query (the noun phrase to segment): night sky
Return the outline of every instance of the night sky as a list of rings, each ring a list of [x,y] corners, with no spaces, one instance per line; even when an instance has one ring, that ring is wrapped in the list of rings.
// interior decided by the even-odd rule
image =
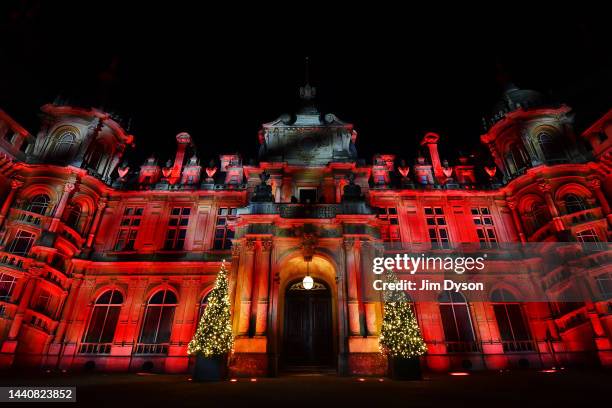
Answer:
[[[459,149],[466,154],[477,150],[482,129],[481,119],[498,100],[504,83],[511,80],[520,87],[539,90],[575,108],[578,131],[612,108],[612,31],[596,10],[570,10],[562,16],[545,13],[506,15],[498,10],[487,17],[468,9],[449,12],[447,16],[400,9],[332,10],[328,7],[301,2],[299,11],[284,7],[246,9],[237,3],[228,3],[225,10],[189,7],[172,2],[157,7],[98,1],[89,7],[38,1],[7,1],[0,8],[0,106],[33,133],[38,129],[38,108],[60,96],[74,104],[97,106],[120,115],[136,137],[137,151],[129,154],[130,161],[140,164],[147,154],[155,151],[163,162],[174,152],[176,132],[188,131],[196,141],[203,163],[223,152],[241,152],[247,159],[255,157],[259,125],[296,109],[298,87],[304,82],[304,56],[311,57],[310,82],[318,88],[317,102],[322,112],[332,112],[345,121],[352,122],[359,133],[358,155],[370,161],[374,152],[391,152],[412,161],[417,154],[418,142],[426,130],[442,134],[442,157],[455,158]]]

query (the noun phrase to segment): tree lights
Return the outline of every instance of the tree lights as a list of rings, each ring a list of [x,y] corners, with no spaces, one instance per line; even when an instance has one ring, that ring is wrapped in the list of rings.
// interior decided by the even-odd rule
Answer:
[[[399,379],[407,378],[414,379],[420,378],[420,370],[418,364],[418,357],[426,353],[427,347],[423,339],[414,314],[404,292],[398,291],[384,291],[383,295],[384,305],[384,314],[379,343],[380,351],[389,357],[391,372],[393,376]],[[397,278],[393,271],[388,270],[385,274],[385,281],[390,282],[396,282]]]
[[[215,286],[209,296],[208,304],[199,323],[195,334],[188,346],[188,353],[191,355],[200,355],[207,358],[224,356],[232,350],[233,344],[233,339],[230,310],[230,303],[228,289],[227,269],[224,260],[216,279]]]

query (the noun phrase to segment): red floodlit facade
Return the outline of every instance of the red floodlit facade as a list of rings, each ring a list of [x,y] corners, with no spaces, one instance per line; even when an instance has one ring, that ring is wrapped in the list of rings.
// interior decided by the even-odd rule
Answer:
[[[562,241],[609,242],[612,220],[609,201],[612,184],[612,110],[580,134],[575,132],[569,106],[546,104],[537,92],[509,88],[485,125],[481,140],[490,150],[491,162],[475,164],[471,157],[441,158],[437,147],[445,138],[430,132],[414,150],[414,164],[395,154],[376,154],[371,164],[357,158],[357,130],[332,114],[322,115],[312,103],[314,87],[301,87],[302,110],[261,126],[258,165],[244,164],[238,154],[225,154],[210,163],[200,163],[190,134],[177,134],[177,153],[166,164],[151,156],[138,169],[123,162],[123,153],[134,146],[134,139],[113,116],[99,110],[55,105],[43,105],[41,129],[33,136],[0,110],[0,367],[37,367],[74,370],[187,372],[193,362],[186,351],[223,258],[230,268],[230,286],[235,344],[229,367],[235,375],[275,375],[302,345],[293,337],[295,304],[300,301],[299,283],[308,269],[321,293],[308,307],[325,311],[309,315],[306,343],[320,355],[305,362],[335,367],[340,374],[384,374],[387,365],[377,349],[382,316],[381,303],[365,300],[359,276],[371,253],[362,249],[365,243],[422,244],[438,248],[458,242],[479,242],[483,244]],[[511,280],[488,290],[489,302],[473,301],[466,295],[441,294],[437,302],[417,302],[413,305],[429,351],[421,360],[428,370],[443,371],[459,368],[503,369],[521,366],[544,367],[575,364],[612,366],[612,274],[607,263],[588,269],[598,300],[559,308],[544,302],[520,302]],[[492,268],[501,273],[512,265],[492,263]],[[560,277],[547,290],[556,290],[565,283]],[[323,334],[329,345],[318,346]],[[608,260],[608,250],[596,254]]]

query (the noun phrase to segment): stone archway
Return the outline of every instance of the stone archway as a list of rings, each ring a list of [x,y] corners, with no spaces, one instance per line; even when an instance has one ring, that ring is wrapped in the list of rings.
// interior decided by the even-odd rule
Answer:
[[[322,255],[315,254],[308,266],[309,273],[315,281],[316,290],[308,291],[300,288],[302,279],[306,275],[307,264],[300,252],[279,264],[278,273],[278,279],[275,286],[276,299],[274,315],[276,316],[276,354],[280,368],[315,366],[324,366],[335,369],[339,350],[339,340],[342,336],[339,331],[338,289],[336,279],[336,271],[333,262]],[[304,319],[301,323],[291,319]]]

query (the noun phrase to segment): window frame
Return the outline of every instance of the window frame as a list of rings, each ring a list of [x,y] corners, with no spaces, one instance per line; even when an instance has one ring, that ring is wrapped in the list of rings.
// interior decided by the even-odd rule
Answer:
[[[451,239],[446,215],[442,206],[426,206],[423,207],[428,236],[429,241],[432,249],[451,249]]]
[[[184,246],[186,239],[192,207],[183,207],[177,206],[171,208],[168,218],[168,223],[165,236],[163,249],[170,251],[179,251],[184,250]],[[177,214],[174,214],[175,210],[179,210]]]
[[[125,207],[119,223],[119,227],[113,247],[113,251],[119,252],[124,251],[133,251],[135,242],[137,238],[140,227],[141,226],[144,213],[144,206],[128,206],[130,207]]]

